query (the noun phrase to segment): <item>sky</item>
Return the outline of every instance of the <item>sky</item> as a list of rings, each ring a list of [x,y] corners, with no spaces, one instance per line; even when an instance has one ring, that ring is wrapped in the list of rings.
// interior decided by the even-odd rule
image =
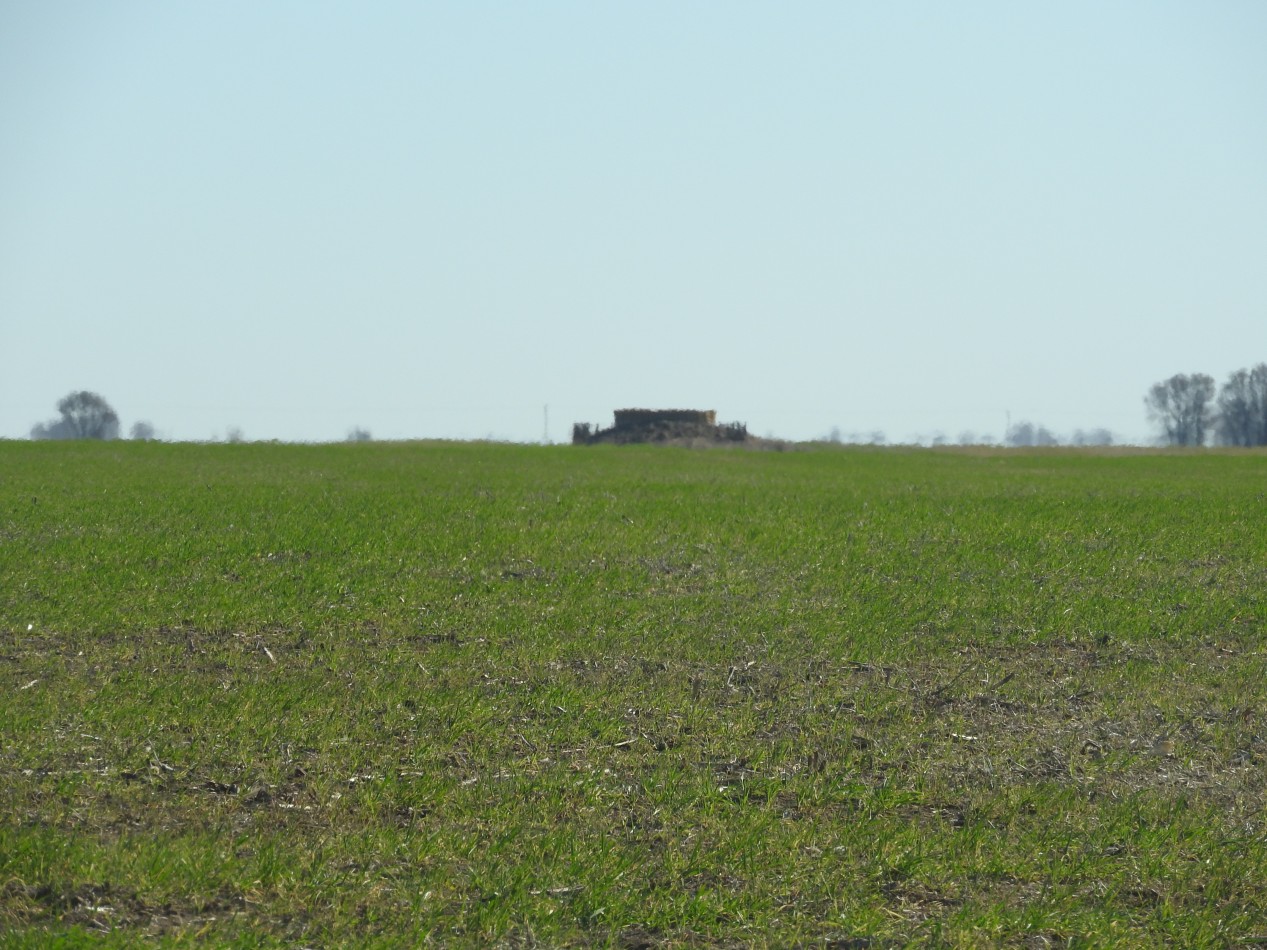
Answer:
[[[1001,438],[1009,422],[1027,420],[1061,434],[1106,427],[1122,442],[1154,438],[1142,399],[1151,384],[1180,372],[1225,377],[1267,359],[1267,7],[1263,2],[742,2],[250,2],[0,1],[0,438],[24,438],[72,390],[98,391],[118,411],[124,431],[143,419],[167,439],[341,440],[356,426],[376,437],[568,441],[573,421],[608,424],[616,407],[711,409],[757,434],[797,440],[882,431],[890,442]]]

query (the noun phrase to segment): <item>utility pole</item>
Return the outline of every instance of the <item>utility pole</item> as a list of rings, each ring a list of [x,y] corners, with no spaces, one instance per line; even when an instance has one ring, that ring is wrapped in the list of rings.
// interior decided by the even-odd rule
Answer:
[[[543,444],[550,445],[549,424],[549,415],[548,404],[543,406],[544,429],[543,430]]]

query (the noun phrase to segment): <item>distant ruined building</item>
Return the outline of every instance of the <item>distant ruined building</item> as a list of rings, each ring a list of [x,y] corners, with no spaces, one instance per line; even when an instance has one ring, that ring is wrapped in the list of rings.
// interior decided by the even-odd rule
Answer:
[[[661,410],[639,409],[621,409],[614,412],[615,421],[613,426],[603,429],[589,423],[574,423],[572,441],[573,445],[651,443],[669,443],[686,444],[699,442],[718,443],[748,443],[753,441],[743,423],[717,424],[715,410],[695,410],[675,409]]]

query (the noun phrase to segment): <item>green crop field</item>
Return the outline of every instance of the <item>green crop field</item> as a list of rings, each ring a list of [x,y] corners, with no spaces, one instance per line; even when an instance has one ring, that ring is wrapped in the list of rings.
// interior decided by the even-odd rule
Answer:
[[[462,444],[246,445],[5,443],[0,456],[0,945],[465,946],[776,947],[1021,946],[1225,947],[1267,944],[1267,454],[831,449],[779,452]]]

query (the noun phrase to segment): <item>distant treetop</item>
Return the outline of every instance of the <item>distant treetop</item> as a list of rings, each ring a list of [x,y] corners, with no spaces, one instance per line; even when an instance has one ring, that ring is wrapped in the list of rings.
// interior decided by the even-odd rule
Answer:
[[[109,440],[119,438],[119,416],[104,398],[98,394],[86,391],[71,392],[60,400],[56,405],[61,417],[46,423],[38,423],[31,429],[31,439],[52,439],[56,440],[89,439]]]

